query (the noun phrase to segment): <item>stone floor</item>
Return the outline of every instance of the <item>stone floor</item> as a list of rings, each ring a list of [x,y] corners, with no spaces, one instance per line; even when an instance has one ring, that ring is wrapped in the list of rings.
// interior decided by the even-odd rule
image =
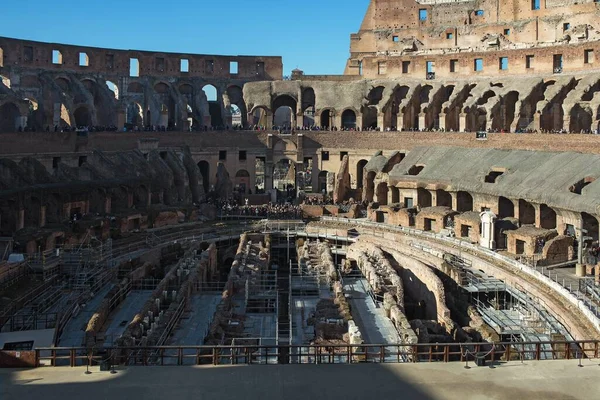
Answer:
[[[93,369],[93,374],[85,375],[85,368],[51,367],[28,370],[0,370],[0,400],[42,399],[47,400],[84,399],[88,400],[153,399],[259,399],[263,400],[352,399],[378,398],[385,399],[464,400],[535,399],[553,400],[596,399],[600,390],[600,368],[598,360],[585,360],[581,369],[576,361],[549,361],[506,364],[495,368],[481,367],[465,369],[463,364],[396,364],[320,365],[194,367],[134,367],[119,371],[113,375]]]

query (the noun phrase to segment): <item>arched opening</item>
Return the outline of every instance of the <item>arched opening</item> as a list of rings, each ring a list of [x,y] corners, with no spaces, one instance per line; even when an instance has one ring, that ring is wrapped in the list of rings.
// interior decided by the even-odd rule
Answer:
[[[320,127],[325,130],[330,130],[330,129],[333,125],[332,116],[332,112],[330,109],[326,109],[321,112],[320,121]]]
[[[313,127],[315,124],[315,110],[316,98],[314,90],[311,88],[305,88],[302,94],[302,101],[303,123],[303,127]]]
[[[231,104],[230,108],[229,106],[229,111],[231,115],[232,119],[231,124],[232,127],[242,127],[243,125],[243,114],[239,107],[235,104]]]
[[[123,187],[113,189],[111,199],[111,207],[112,211],[117,212],[123,212],[129,209],[129,197],[127,189]]]
[[[295,115],[295,111],[297,107],[297,102],[294,98],[289,95],[280,95],[274,99],[271,110],[272,109],[274,113],[274,120],[273,122],[274,126],[281,127],[291,128],[296,126]]]
[[[239,170],[236,174],[234,182],[235,189],[238,193],[243,194],[248,194],[251,187],[250,184],[250,173],[246,170]]]
[[[510,132],[512,123],[515,117],[516,104],[519,99],[519,93],[515,91],[511,91],[505,96],[503,96],[497,106],[500,109],[495,111],[497,112],[492,112],[492,128],[498,131],[503,131]]]
[[[383,93],[385,89],[383,86],[377,86],[370,90],[367,96],[368,104],[362,107],[362,118],[363,128],[376,128],[378,122],[377,118],[378,114],[378,109],[377,107],[381,101],[383,97]]]
[[[13,103],[4,103],[0,108],[0,131],[5,132],[13,132],[17,131],[19,124],[20,113],[18,107]]]
[[[65,78],[60,77],[56,79],[55,78],[55,83],[61,88],[63,92],[68,92],[70,89],[70,82]]]
[[[237,86],[230,86],[227,90],[227,94],[229,101],[230,106],[230,110],[232,117],[232,121],[231,125],[235,127],[240,127],[247,126],[247,109],[246,104],[243,97],[243,91],[241,87]]]
[[[143,111],[142,107],[139,103],[133,102],[128,105],[126,109],[126,122],[125,127],[129,130],[136,128],[134,127],[142,128],[144,125]]]
[[[266,108],[262,107],[256,107],[252,113],[252,124],[256,126],[265,128],[269,125],[268,116],[268,111]]]
[[[205,193],[209,193],[209,188],[210,188],[209,184],[210,174],[210,165],[207,161],[203,160],[204,161],[201,161],[197,164],[203,181],[203,186]]]
[[[358,189],[362,189],[364,184],[363,180],[364,178],[364,169],[368,162],[368,161],[363,159],[359,161],[358,161],[356,169],[356,188]]]
[[[464,212],[473,211],[473,198],[471,194],[467,192],[463,191],[459,191],[458,193],[457,191],[457,209],[456,211],[460,212]]]
[[[597,218],[587,213],[583,212],[582,215],[583,225],[583,229],[588,232],[584,235],[592,238],[591,241],[599,241],[599,224]]]
[[[545,204],[540,204],[540,224],[541,228],[546,229],[556,229],[557,225],[557,215],[555,211],[551,208]]]
[[[444,190],[440,189],[436,190],[436,205],[439,206],[443,206],[451,208],[452,206],[452,197],[450,193]]]
[[[353,110],[347,109],[342,114],[342,128],[344,129],[351,130],[355,130],[357,125],[357,119],[356,114]]]
[[[377,187],[377,193],[376,198],[377,196],[377,202],[381,205],[387,205],[388,203],[388,187],[387,183],[383,182],[380,182]]]
[[[59,194],[54,193],[47,197],[46,206],[46,221],[48,224],[53,223],[58,223],[62,222],[63,217],[62,219],[63,202]]]
[[[161,127],[173,129],[177,126],[177,123],[175,109],[175,103],[170,86],[163,82],[159,82],[154,85],[155,97],[160,103],[160,113],[157,125]]]
[[[501,219],[511,217],[515,217],[514,209],[514,205],[512,201],[510,199],[500,196],[498,202],[498,218]]]
[[[569,130],[574,133],[587,133],[591,131],[592,125],[592,120],[591,109],[584,109],[581,105],[577,104],[571,109],[570,116],[570,121]]]
[[[0,75],[0,84],[4,86],[9,89],[11,88],[11,80],[7,77],[3,75]]]
[[[113,94],[115,99],[118,100],[119,98],[119,91],[118,87],[114,82],[110,81],[106,81],[106,84],[108,88]]]
[[[34,98],[30,98],[23,99],[29,103],[29,112],[27,118],[27,129],[32,130],[37,130],[43,127],[43,115],[39,111],[39,104]]]
[[[84,106],[80,106],[80,107],[76,109],[74,113],[75,125],[78,127],[88,127],[92,125],[91,116],[89,111],[87,107]]]
[[[430,191],[423,188],[418,188],[417,190],[418,204],[421,208],[432,207],[432,195]]]
[[[202,89],[206,97],[208,104],[208,110],[203,111],[203,118],[205,118],[205,121],[210,120],[210,125],[215,128],[223,126],[223,121],[221,109],[221,106],[218,100],[218,92],[216,87],[211,84],[206,84]],[[206,111],[208,111],[210,118],[206,115],[204,115]]]
[[[519,199],[519,221],[521,225],[531,225],[535,224],[535,210],[534,206],[530,203],[522,199]]]
[[[320,193],[327,194],[327,179],[328,171],[321,171],[318,176],[318,188]]]
[[[292,108],[287,106],[282,106],[275,111],[273,125],[276,128],[285,128],[289,129],[293,126],[294,116],[294,112]]]
[[[389,119],[386,123],[386,125],[391,127],[396,130],[401,130],[404,126],[399,126],[398,122],[398,116],[401,115],[400,110],[400,106],[402,102],[406,97],[409,91],[409,86],[400,86],[395,88],[393,94],[391,103],[386,114],[386,118],[389,114]]]
[[[17,215],[17,209],[16,202],[9,200],[4,200],[0,205],[0,215],[2,215],[2,218],[0,218],[0,234],[3,236],[11,236],[15,233],[16,229]]]

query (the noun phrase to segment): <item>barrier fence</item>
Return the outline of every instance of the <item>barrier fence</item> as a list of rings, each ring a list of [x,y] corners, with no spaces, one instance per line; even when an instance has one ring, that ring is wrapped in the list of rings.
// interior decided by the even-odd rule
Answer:
[[[35,366],[90,366],[99,365],[107,367],[114,366],[219,365],[257,364],[262,365],[285,364],[342,364],[365,363],[388,363],[475,362],[479,365],[486,364],[550,360],[565,360],[598,359],[600,341],[554,341],[546,342],[467,343],[372,345],[284,345],[220,346],[172,346],[150,347],[116,347],[100,349],[72,348],[36,348],[35,353]]]

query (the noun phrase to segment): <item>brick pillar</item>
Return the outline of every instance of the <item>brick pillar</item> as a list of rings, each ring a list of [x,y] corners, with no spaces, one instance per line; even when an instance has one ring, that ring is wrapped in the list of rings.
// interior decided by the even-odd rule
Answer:
[[[398,113],[397,118],[396,126],[398,131],[401,131],[404,127],[404,118],[402,113]]]
[[[533,124],[532,129],[536,130],[539,132],[541,129],[541,114],[537,112],[533,114]]]
[[[386,126],[385,125],[385,114],[383,113],[378,113],[377,118],[377,126],[383,131],[385,131]]]
[[[535,226],[539,228],[541,227],[541,206],[537,204],[532,204],[534,208],[535,212]]]
[[[125,113],[123,110],[119,110],[117,113],[117,125],[115,126],[121,130],[124,128],[126,120]]]

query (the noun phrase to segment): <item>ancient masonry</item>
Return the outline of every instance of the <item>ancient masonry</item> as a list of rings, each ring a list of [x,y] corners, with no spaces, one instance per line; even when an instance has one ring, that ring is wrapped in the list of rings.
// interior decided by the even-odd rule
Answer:
[[[200,55],[94,48],[0,37],[0,356],[0,366],[76,365],[86,358],[76,349],[55,360],[56,352],[32,352],[33,361],[16,358],[22,347],[81,346],[116,364],[293,363],[350,362],[464,361],[463,343],[482,342],[478,350],[509,360],[597,357],[600,333],[600,271],[597,248],[600,237],[600,138],[600,2],[589,0],[371,0],[360,30],[350,36],[350,55],[343,75],[306,75],[299,69],[284,79],[281,57]],[[279,222],[261,208],[270,202],[297,203],[303,220]]]

